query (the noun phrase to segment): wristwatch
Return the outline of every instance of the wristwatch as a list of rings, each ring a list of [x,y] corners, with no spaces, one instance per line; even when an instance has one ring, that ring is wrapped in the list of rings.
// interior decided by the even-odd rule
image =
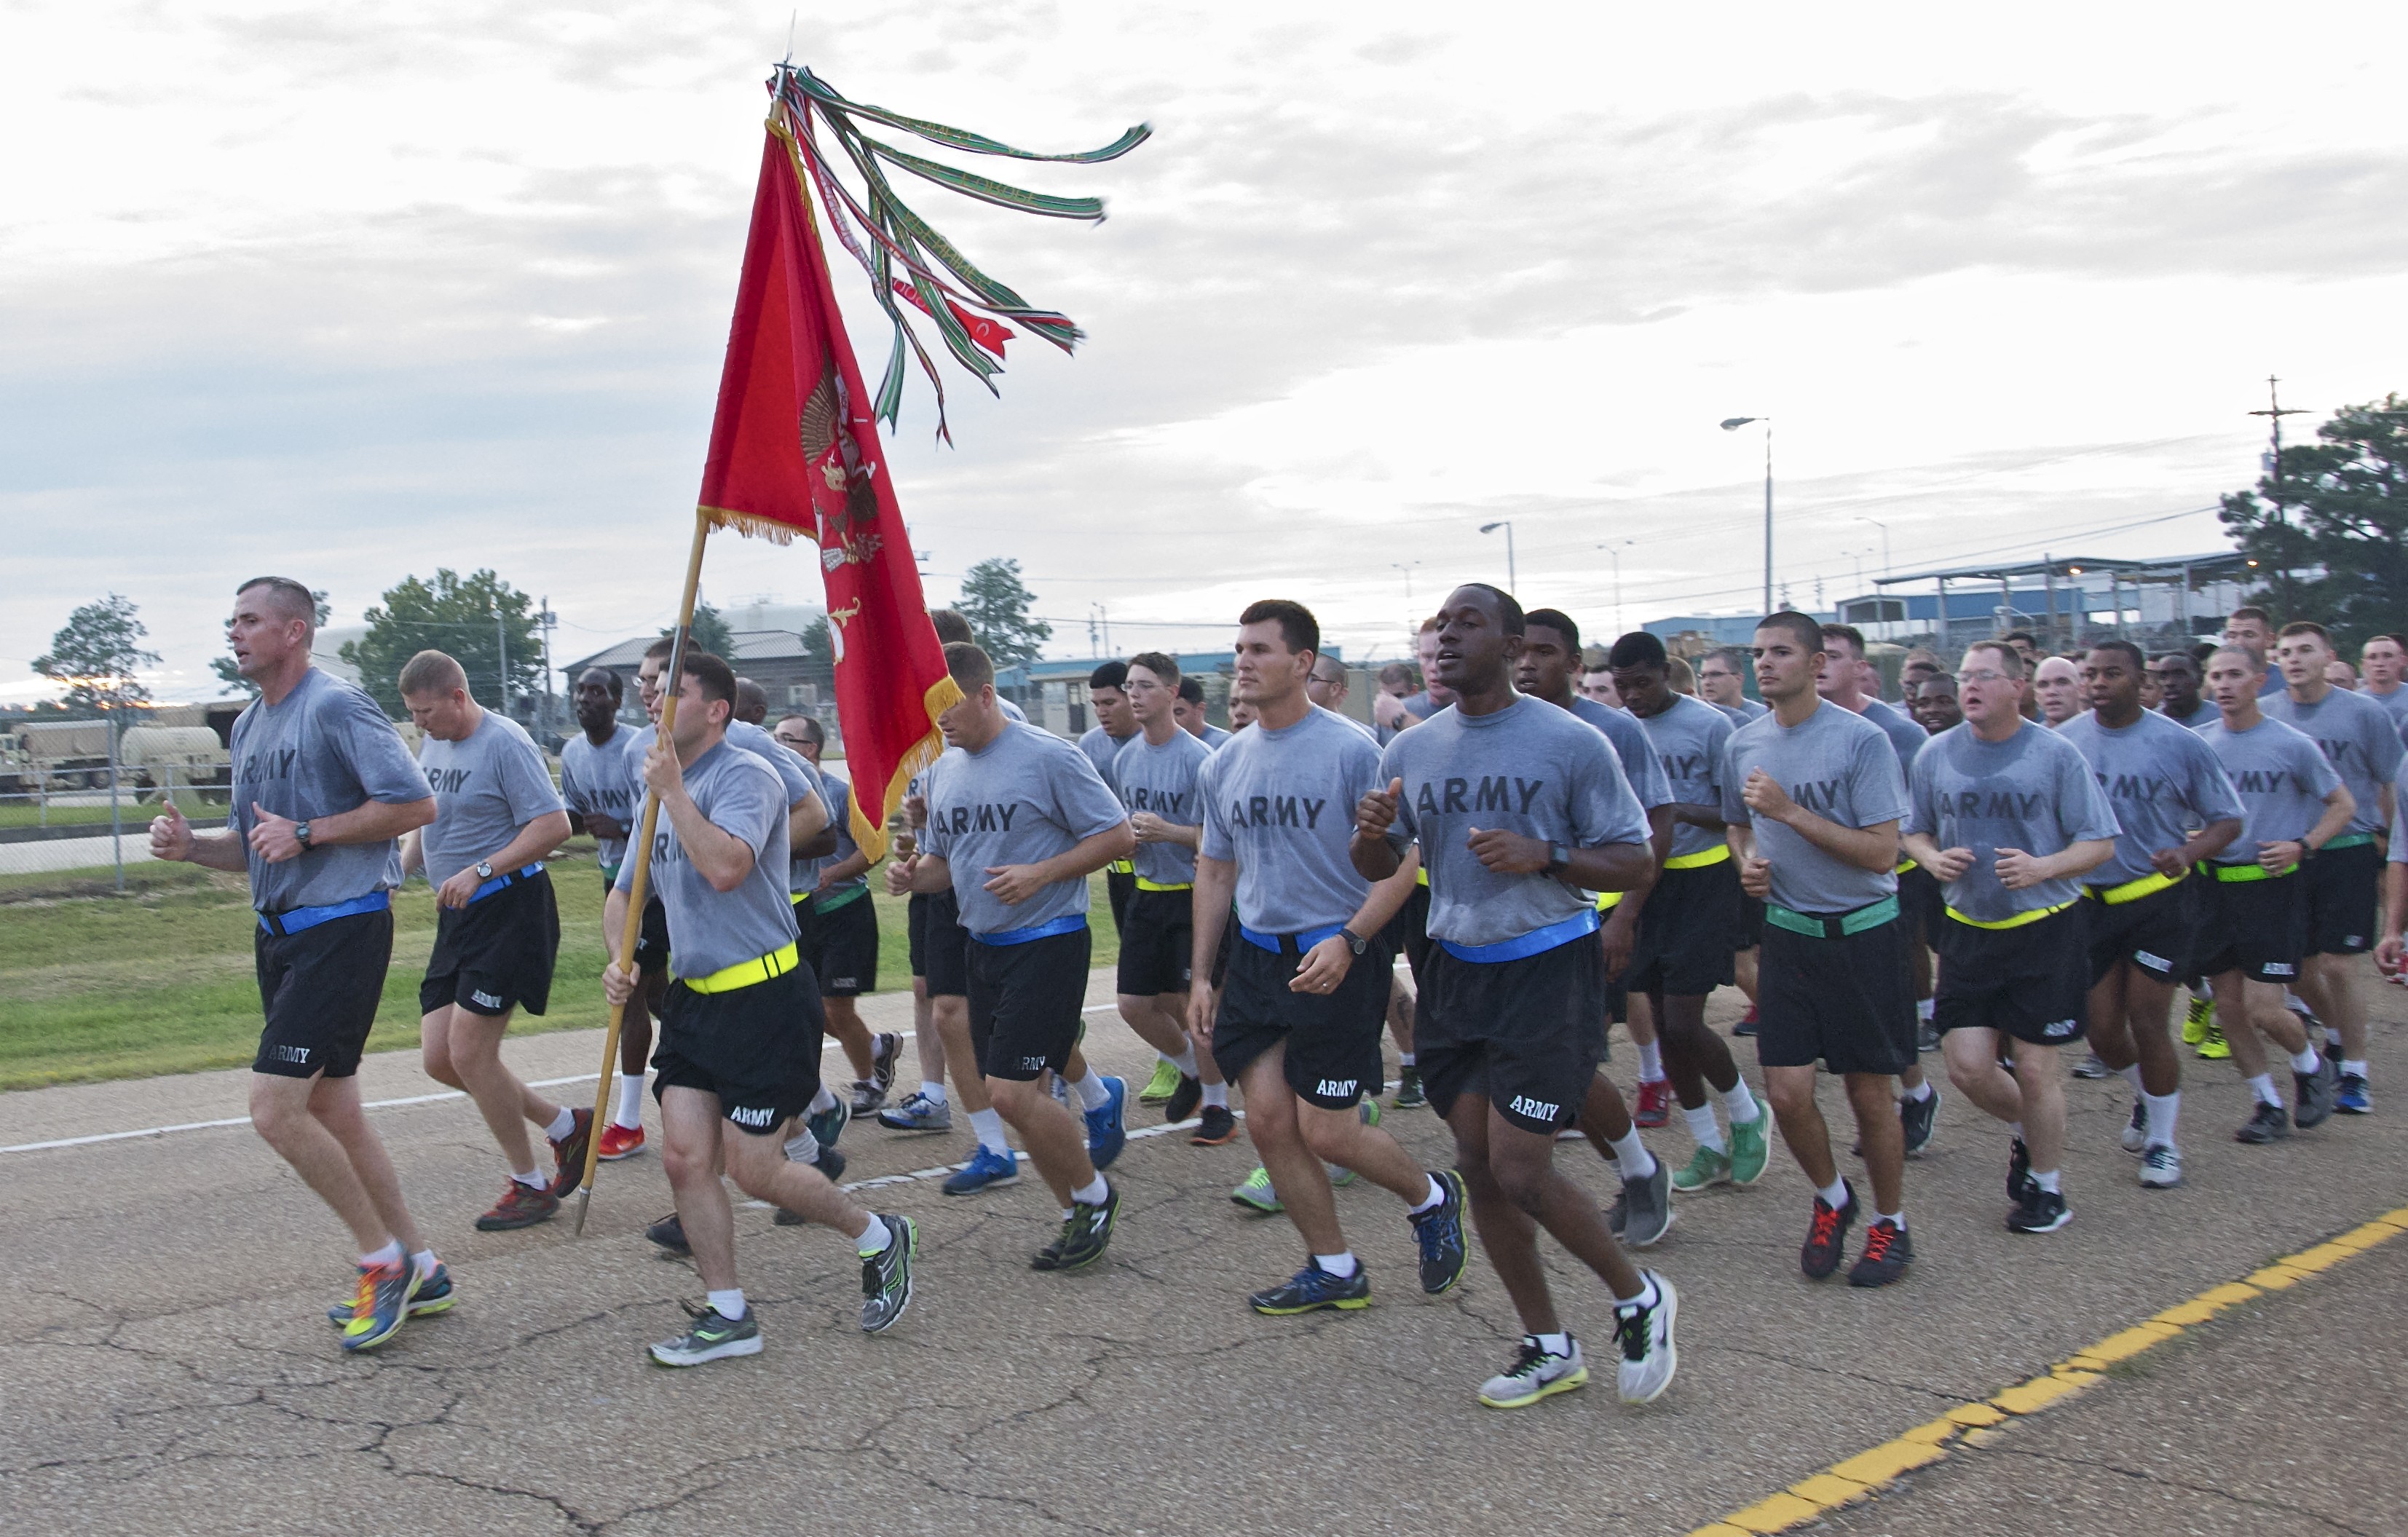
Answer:
[[[1568,868],[1572,852],[1569,845],[1558,842],[1550,844],[1548,861],[1544,872],[1549,876],[1558,875]]]
[[[476,873],[481,881],[490,880],[494,877],[494,871],[490,860],[480,860],[474,868]]]
[[[294,833],[299,846],[306,851],[313,847],[310,821],[306,820],[295,821],[294,827]]]
[[[1353,955],[1358,957],[1364,955],[1368,947],[1369,941],[1357,935],[1348,927],[1340,927],[1340,935],[1348,944]]]

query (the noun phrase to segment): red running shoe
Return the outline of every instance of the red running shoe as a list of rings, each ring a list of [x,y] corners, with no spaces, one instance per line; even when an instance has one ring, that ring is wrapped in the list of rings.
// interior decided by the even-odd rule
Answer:
[[[1637,1086],[1632,1118],[1636,1126],[1645,1128],[1660,1128],[1668,1125],[1671,1095],[1668,1080],[1641,1081]]]
[[[505,1195],[487,1212],[477,1218],[474,1227],[482,1231],[516,1230],[548,1221],[557,1214],[561,1205],[560,1199],[548,1189],[529,1186],[510,1178]]]
[[[565,1197],[582,1183],[589,1141],[593,1133],[593,1112],[589,1109],[572,1109],[573,1127],[567,1136],[551,1143],[555,1158],[555,1175],[549,1188],[554,1197]]]
[[[642,1127],[625,1128],[613,1123],[605,1128],[600,1138],[597,1157],[602,1161],[617,1161],[640,1154],[647,1145],[646,1132]]]

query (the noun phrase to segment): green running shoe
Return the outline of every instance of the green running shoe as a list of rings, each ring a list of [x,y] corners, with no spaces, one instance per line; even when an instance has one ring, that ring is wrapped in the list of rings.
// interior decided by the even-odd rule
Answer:
[[[1740,1186],[1751,1185],[1762,1175],[1769,1158],[1769,1131],[1770,1120],[1768,1111],[1759,1103],[1757,1116],[1750,1122],[1732,1122],[1728,1129],[1729,1146],[1728,1166],[1731,1182]]]
[[[2202,1060],[2225,1060],[2230,1057],[2231,1050],[2221,1026],[2210,1012],[2204,1034],[2197,1045],[2196,1056]]]
[[[1267,1168],[1258,1165],[1231,1193],[1232,1201],[1249,1210],[1265,1214],[1278,1214],[1284,1211],[1283,1204],[1275,1194]]]
[[[2194,997],[2189,1000],[2182,1034],[2183,1043],[2195,1046],[2203,1042],[2214,1027],[2214,1005],[2213,999]]]
[[[1727,1155],[1704,1146],[1698,1146],[1687,1166],[1672,1174],[1670,1183],[1674,1190],[1685,1193],[1698,1191],[1714,1185],[1728,1182],[1732,1177],[1732,1160]]]
[[[1420,1108],[1427,1104],[1417,1066],[1404,1066],[1399,1068],[1399,1081],[1394,1103],[1397,1109]]]
[[[1181,1072],[1175,1063],[1158,1057],[1153,1075],[1139,1095],[1140,1103],[1160,1103],[1168,1101],[1179,1086]]]
[[[729,1321],[712,1307],[681,1303],[693,1323],[681,1336],[650,1345],[650,1353],[657,1364],[666,1367],[690,1367],[728,1357],[759,1355],[763,1349],[755,1311],[748,1307],[743,1318]]]

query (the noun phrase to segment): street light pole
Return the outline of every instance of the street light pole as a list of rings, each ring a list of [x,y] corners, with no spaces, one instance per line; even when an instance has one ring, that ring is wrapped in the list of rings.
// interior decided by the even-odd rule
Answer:
[[[1518,576],[1515,563],[1512,524],[1511,520],[1501,520],[1483,524],[1479,530],[1484,535],[1499,528],[1505,529],[1509,564],[1509,589],[1518,589]]]
[[[1886,523],[1860,515],[1857,520],[1870,524],[1882,531],[1883,568],[1885,578],[1891,576],[1893,571],[1890,555],[1889,535]]]
[[[1772,419],[1769,417],[1742,417],[1727,418],[1719,424],[1724,430],[1731,431],[1754,422],[1765,424],[1764,552],[1763,603],[1766,615],[1773,612],[1773,519],[1774,498],[1772,448]]]
[[[1625,631],[1621,575],[1619,564],[1619,548],[1635,544],[1635,539],[1627,539],[1614,543],[1603,543],[1597,546],[1607,553],[1613,563],[1614,587],[1615,627],[1617,639]]]

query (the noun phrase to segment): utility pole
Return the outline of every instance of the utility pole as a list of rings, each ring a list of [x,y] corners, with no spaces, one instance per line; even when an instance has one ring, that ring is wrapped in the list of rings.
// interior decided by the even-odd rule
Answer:
[[[2278,393],[2279,378],[2270,375],[2268,379],[2270,406],[2264,410],[2253,410],[2248,414],[2269,418],[2271,449],[2266,461],[2267,471],[2272,484],[2276,520],[2287,522],[2285,513],[2284,481],[2281,457],[2282,446],[2281,419],[2287,415],[2311,413],[2305,409],[2285,409],[2280,406]],[[2293,607],[2289,601],[2289,572],[2286,569],[2275,573],[2285,594],[2284,609],[2286,612]]]
[[[553,675],[552,658],[552,631],[557,622],[557,615],[550,609],[548,596],[541,599],[542,606],[540,619],[542,630],[544,678],[541,726],[547,734],[552,728],[554,715],[553,692]]]
[[[1509,590],[1518,589],[1518,575],[1514,553],[1514,537],[1512,520],[1498,520],[1481,525],[1480,533],[1486,534],[1500,528],[1505,531],[1508,553],[1509,571]]]
[[[498,663],[497,686],[497,707],[506,717],[508,713],[507,703],[508,659],[506,629],[497,596],[493,600],[493,610],[496,629]]]

